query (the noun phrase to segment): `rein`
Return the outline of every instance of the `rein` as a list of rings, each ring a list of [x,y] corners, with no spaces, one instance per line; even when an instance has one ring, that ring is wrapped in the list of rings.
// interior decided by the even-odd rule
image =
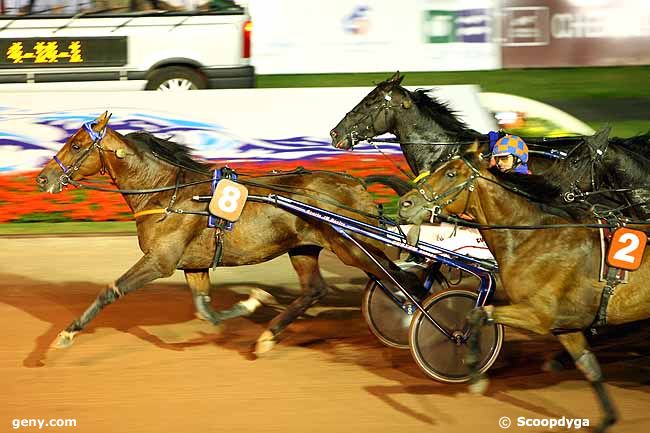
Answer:
[[[108,188],[90,185],[73,180],[72,176],[80,169],[83,163],[95,148],[99,152],[101,163],[100,174],[106,173],[106,167],[103,152],[107,151],[115,153],[118,157],[122,158],[126,155],[122,149],[114,150],[102,147],[101,142],[106,134],[106,127],[100,132],[95,132],[93,120],[83,124],[84,129],[89,135],[93,142],[74,162],[72,166],[68,167],[54,154],[53,160],[59,165],[63,172],[59,179],[63,186],[70,184],[78,188],[129,195],[142,194],[148,194],[169,191],[174,191],[169,205],[165,208],[157,208],[140,211],[133,214],[134,218],[154,214],[167,214],[171,213],[210,216],[208,211],[188,211],[181,209],[173,208],[178,190],[184,188],[212,182],[211,179],[180,183],[180,177],[183,170],[189,170],[202,175],[210,176],[209,172],[204,172],[189,168],[164,158],[152,151],[155,157],[176,167],[179,169],[175,184],[161,187],[141,189],[130,189]],[[240,179],[236,182],[246,185],[306,197],[316,201],[326,203],[362,216],[382,222],[393,222],[383,214],[373,214],[361,211],[332,199],[317,198],[307,192],[319,192],[306,188],[285,186]],[[281,176],[298,173],[304,173],[308,171],[299,171],[292,173],[273,173],[268,176]],[[250,176],[252,175],[240,174],[240,176]],[[306,192],[297,192],[301,190]]]
[[[495,225],[475,223],[452,215],[442,215],[442,209],[457,200],[458,196],[465,190],[469,191],[465,208],[467,208],[470,194],[474,191],[474,183],[479,179],[483,179],[499,186],[504,189],[532,200],[531,195],[517,188],[506,185],[482,175],[479,170],[472,165],[465,157],[462,157],[463,162],[472,170],[472,174],[463,182],[453,187],[441,194],[430,198],[420,189],[418,191],[428,203],[434,204],[431,208],[424,208],[432,213],[431,222],[436,218],[459,225],[484,230],[532,230],[547,229],[570,228],[591,228],[595,229],[606,228],[617,228],[623,225],[650,225],[650,221],[641,221],[627,220],[620,223],[609,224],[593,223],[574,223],[558,224],[536,225]],[[441,204],[440,200],[452,195],[452,198]],[[621,220],[617,216],[616,220]]]
[[[392,143],[406,145],[426,145],[445,146],[466,145],[470,145],[475,143],[476,139],[469,141],[441,142],[443,141],[411,142],[405,142],[395,139],[385,138],[387,139],[373,138],[368,138],[364,140],[370,142],[368,143],[377,142]]]

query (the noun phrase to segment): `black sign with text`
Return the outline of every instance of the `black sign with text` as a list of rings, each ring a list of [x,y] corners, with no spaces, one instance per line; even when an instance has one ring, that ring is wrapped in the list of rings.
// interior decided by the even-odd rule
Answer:
[[[79,38],[69,37],[47,37],[45,38],[0,38],[0,51],[2,55],[0,62],[0,68],[24,68],[73,67],[95,67],[122,66],[127,63],[127,37],[83,37]]]

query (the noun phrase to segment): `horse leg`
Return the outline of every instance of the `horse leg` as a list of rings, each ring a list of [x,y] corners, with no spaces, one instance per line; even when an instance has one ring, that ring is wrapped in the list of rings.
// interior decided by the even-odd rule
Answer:
[[[302,294],[296,299],[280,314],[273,319],[270,323],[268,329],[261,334],[256,343],[255,354],[259,356],[271,350],[275,345],[279,334],[291,323],[309,308],[315,304],[326,295],[328,288],[320,272],[318,261],[318,257],[322,247],[315,246],[301,246],[293,249],[289,251],[290,260],[298,275],[302,291]]]
[[[545,362],[542,366],[542,370],[546,372],[557,372],[561,371],[570,366],[569,362],[572,362],[572,359],[569,353],[565,351],[561,351],[556,353],[553,357]]]
[[[604,417],[600,424],[594,431],[596,433],[602,433],[611,425],[617,421],[617,413],[605,388],[603,382],[602,372],[596,357],[589,349],[587,340],[582,332],[576,332],[568,334],[559,335],[558,338],[566,350],[571,354],[576,366],[585,376],[590,383],[596,394],[599,402],[604,413]]]
[[[74,320],[67,328],[58,335],[52,347],[61,348],[68,347],[73,343],[73,339],[76,334],[85,328],[88,323],[104,308],[123,296],[147,283],[162,277],[167,277],[172,275],[175,267],[169,258],[165,258],[151,253],[148,253],[111,285],[100,293],[95,300],[85,311],[79,318]]]
[[[221,321],[243,316],[249,316],[258,308],[263,304],[270,295],[259,289],[253,289],[248,300],[238,302],[232,308],[216,312],[211,307],[209,271],[205,270],[184,270],[186,280],[192,292],[193,299],[195,306],[197,316],[201,319],[209,321],[217,326]]]
[[[482,394],[486,391],[489,382],[486,376],[478,373],[478,366],[480,350],[480,327],[497,323],[511,327],[529,330],[538,334],[547,334],[549,331],[549,326],[550,318],[546,318],[540,315],[539,311],[532,308],[525,304],[515,304],[500,307],[488,306],[475,308],[468,314],[468,322],[471,327],[471,331],[468,341],[469,351],[466,357],[467,364],[470,369],[470,392]]]

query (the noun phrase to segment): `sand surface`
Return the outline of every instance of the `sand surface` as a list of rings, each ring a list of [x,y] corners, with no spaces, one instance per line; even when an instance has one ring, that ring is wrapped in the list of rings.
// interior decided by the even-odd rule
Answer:
[[[37,238],[18,239],[0,238],[0,325],[4,335],[0,339],[0,431],[109,433],[194,432],[371,433],[420,432],[500,432],[499,419],[507,415],[515,425],[518,417],[589,419],[592,426],[600,418],[595,399],[580,373],[573,369],[557,373],[543,373],[540,366],[560,345],[551,338],[543,338],[509,330],[501,356],[490,372],[491,386],[486,396],[470,395],[464,385],[444,385],[426,378],[413,361],[409,352],[383,346],[368,330],[358,307],[365,278],[360,271],[343,266],[330,254],[321,258],[325,278],[336,287],[324,304],[289,327],[279,345],[264,358],[254,359],[252,345],[276,311],[265,307],[251,317],[232,320],[218,328],[195,318],[191,297],[181,272],[168,279],[158,280],[118,301],[100,314],[67,350],[48,347],[61,330],[84,310],[99,292],[140,257],[135,236],[117,237]],[[637,332],[625,337],[613,337],[597,353],[622,420],[611,432],[650,432],[650,385],[648,333]],[[222,309],[245,297],[251,287],[264,287],[286,303],[297,293],[298,283],[286,256],[261,265],[218,270],[212,274],[214,307]],[[76,427],[12,427],[13,419],[54,419],[76,419]],[[569,428],[520,427],[512,425],[508,431],[577,431]]]

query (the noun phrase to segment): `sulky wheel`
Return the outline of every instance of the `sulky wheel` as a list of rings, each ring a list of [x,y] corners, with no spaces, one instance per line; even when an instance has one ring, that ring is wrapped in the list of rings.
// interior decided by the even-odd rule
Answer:
[[[470,379],[469,370],[465,363],[465,358],[469,350],[467,341],[457,342],[451,340],[437,329],[421,311],[417,310],[413,316],[409,331],[409,341],[411,352],[417,364],[429,377],[445,383],[457,383],[466,382]],[[478,295],[472,292],[461,290],[450,290],[430,296],[422,303],[423,307],[434,320],[451,334],[458,336],[463,334],[467,326],[466,316],[474,308]],[[504,330],[501,324],[486,325],[481,328],[479,369],[481,373],[490,368],[498,356],[503,342]]]
[[[371,331],[380,341],[388,346],[403,349],[409,349],[408,334],[409,326],[411,322],[412,315],[409,314],[386,295],[376,282],[370,280],[364,290],[362,302],[362,311],[365,319]],[[398,290],[395,294],[402,302],[409,302]],[[417,309],[414,305],[410,311]]]

